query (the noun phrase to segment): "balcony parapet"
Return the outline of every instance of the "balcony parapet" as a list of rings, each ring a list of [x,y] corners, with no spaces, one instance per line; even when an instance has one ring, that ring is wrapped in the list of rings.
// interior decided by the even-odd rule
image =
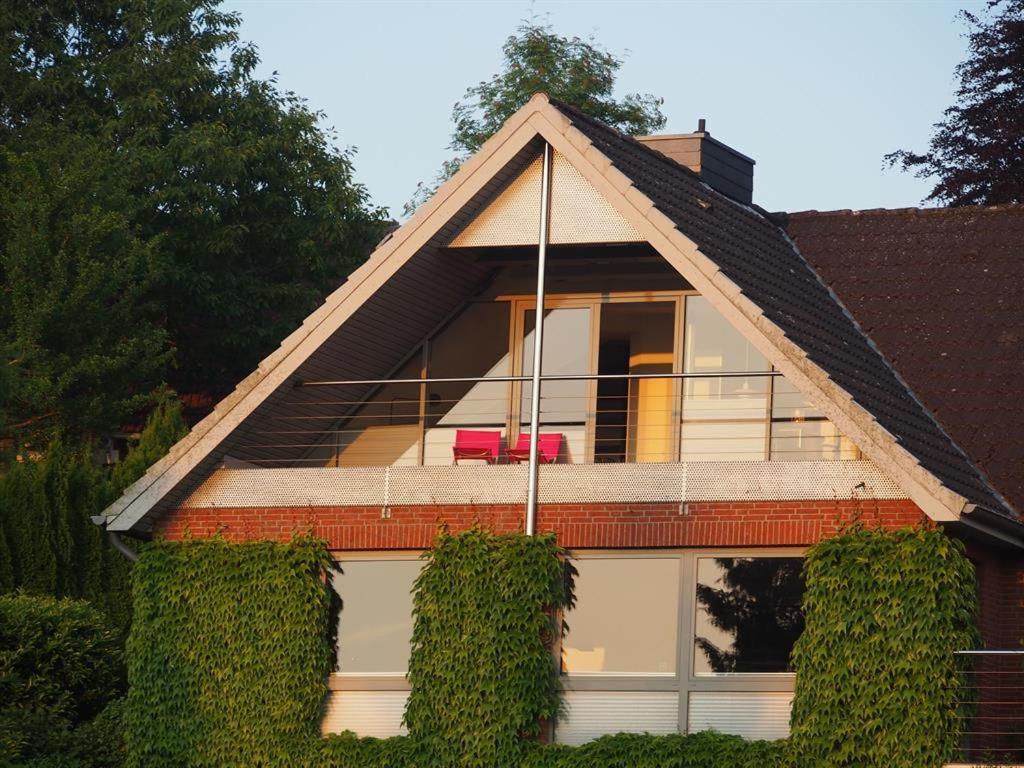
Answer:
[[[557,464],[540,466],[539,502],[543,504],[564,503],[656,503],[728,501],[903,499],[908,496],[871,461],[719,461],[667,463]],[[257,507],[377,506],[522,504],[526,502],[528,469],[525,465],[334,467],[322,468],[220,468],[179,505],[186,508]]]

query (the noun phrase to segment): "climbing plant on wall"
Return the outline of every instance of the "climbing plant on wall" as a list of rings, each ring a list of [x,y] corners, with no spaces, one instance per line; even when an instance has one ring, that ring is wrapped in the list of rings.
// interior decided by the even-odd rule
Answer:
[[[559,704],[558,672],[552,656],[551,643],[558,629],[551,610],[565,605],[567,594],[564,563],[553,536],[493,535],[477,529],[456,536],[441,534],[414,586],[414,627],[409,673],[412,691],[405,714],[412,738],[440,765],[479,768],[517,764],[528,738],[538,735],[543,720],[555,717]]]
[[[331,661],[327,641],[328,593],[321,573],[331,565],[322,543],[304,537],[287,544],[260,542],[234,544],[217,538],[146,544],[132,573],[135,616],[127,644],[129,691],[126,712],[126,739],[129,768],[216,768],[293,765],[315,745],[319,735],[319,718]]]
[[[975,646],[975,573],[959,542],[936,529],[911,529],[889,532],[858,526],[809,550],[805,564],[806,591],[803,599],[807,625],[792,654],[797,676],[792,721],[791,751],[799,768],[882,766],[889,768],[936,768],[954,753],[958,736],[958,685],[962,682],[953,651]]]

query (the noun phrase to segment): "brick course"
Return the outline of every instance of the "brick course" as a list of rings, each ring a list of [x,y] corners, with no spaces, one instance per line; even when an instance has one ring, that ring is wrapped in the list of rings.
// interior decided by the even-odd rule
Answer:
[[[718,502],[691,503],[682,508],[677,504],[543,504],[538,511],[538,532],[555,532],[561,545],[573,548],[625,548],[726,546],[806,546],[834,534],[856,517],[891,529],[920,523],[927,518],[910,500],[824,501]],[[384,511],[380,506],[178,509],[161,518],[156,533],[173,540],[187,534],[201,538],[218,532],[230,540],[272,539],[286,540],[296,533],[310,532],[326,540],[333,550],[421,549],[429,547],[441,524],[456,532],[478,523],[497,531],[522,530],[524,516],[523,505],[448,505],[440,506],[397,506]]]

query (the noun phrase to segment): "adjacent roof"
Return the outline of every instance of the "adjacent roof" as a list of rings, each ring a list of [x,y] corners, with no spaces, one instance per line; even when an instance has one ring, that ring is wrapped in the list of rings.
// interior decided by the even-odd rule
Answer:
[[[388,375],[386,362],[412,343],[409,323],[380,323],[380,314],[421,315],[424,323],[440,317],[484,277],[456,254],[438,250],[536,154],[539,138],[549,143],[581,172],[655,249],[737,326],[807,397],[903,485],[912,498],[936,519],[955,519],[977,506],[1011,516],[1012,512],[970,460],[919,401],[775,222],[762,212],[743,205],[711,189],[692,171],[568,106],[538,95],[511,118],[499,132],[354,274],[184,440],[111,506],[111,530],[131,530],[195,483],[234,448],[254,439],[252,426],[286,399],[294,407],[316,408],[293,385],[307,371],[320,376],[333,369],[338,379]],[[439,279],[451,296],[439,303],[423,281]],[[393,346],[395,355],[380,355]]]
[[[1024,204],[989,207],[816,212],[812,211],[784,215],[785,227],[804,256],[832,288],[916,394],[1016,510],[1024,510],[1024,350]]]

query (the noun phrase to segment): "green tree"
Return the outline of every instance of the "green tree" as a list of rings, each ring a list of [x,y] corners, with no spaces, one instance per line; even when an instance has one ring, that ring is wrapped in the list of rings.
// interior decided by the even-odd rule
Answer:
[[[471,155],[536,93],[543,92],[631,135],[641,135],[661,129],[667,121],[660,109],[663,99],[647,94],[629,94],[619,101],[614,95],[616,76],[623,62],[591,38],[565,37],[556,33],[550,25],[531,20],[523,22],[503,45],[504,58],[501,72],[467,90],[462,101],[455,104],[452,113],[454,128],[449,148],[457,154],[446,161],[433,185],[420,184],[413,198],[404,208],[407,216],[436,191],[437,186],[455,173],[467,157]]]
[[[925,200],[950,205],[987,205],[1024,202],[1024,0],[991,0],[983,17],[963,10],[959,16],[973,28],[968,34],[969,57],[955,69],[959,80],[956,104],[945,110],[943,119],[935,125],[928,149],[924,153],[902,150],[886,155],[887,162],[922,178],[936,178],[936,184]]]
[[[134,205],[119,157],[101,139],[78,135],[62,127],[40,126],[22,132],[23,142],[0,149],[0,284],[0,352],[6,373],[0,386],[0,435],[38,449],[61,433],[71,436],[103,434],[145,404],[150,391],[160,383],[171,353],[157,313],[146,293],[153,290],[158,239],[140,235],[132,219]]]
[[[112,495],[118,495],[126,488],[143,475],[149,467],[166,454],[171,447],[186,435],[188,431],[183,418],[180,403],[174,398],[165,395],[151,412],[137,444],[130,450],[126,458],[115,466],[112,472]]]
[[[38,153],[46,139],[43,127],[62,129],[100,144],[92,156],[113,160],[129,200],[109,200],[108,179],[96,182],[103,194],[101,209],[124,217],[135,240],[121,247],[126,262],[138,255],[147,267],[142,291],[175,353],[175,365],[165,374],[175,389],[223,394],[252,369],[366,254],[381,232],[381,214],[369,205],[365,189],[353,180],[352,151],[336,147],[334,135],[319,127],[320,115],[293,94],[253,75],[259,59],[254,48],[238,40],[239,15],[222,12],[215,0],[98,0],[88,3],[53,0],[42,4],[4,0],[0,5],[0,144],[12,153]],[[152,388],[144,373],[127,372],[122,383],[142,395]],[[92,395],[110,399],[98,386]],[[0,250],[8,250],[4,232]],[[9,197],[21,191],[12,184]]]

